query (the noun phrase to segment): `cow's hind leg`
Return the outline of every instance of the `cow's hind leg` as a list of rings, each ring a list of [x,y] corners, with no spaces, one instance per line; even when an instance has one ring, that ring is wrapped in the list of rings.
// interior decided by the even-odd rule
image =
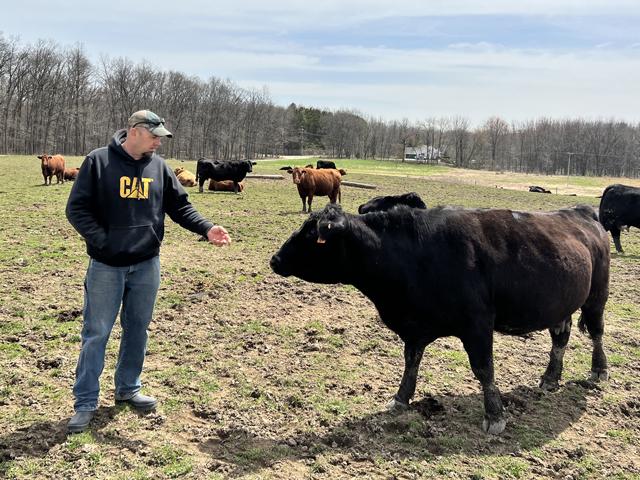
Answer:
[[[398,410],[403,410],[408,408],[409,402],[415,392],[417,378],[419,367],[426,345],[424,344],[416,344],[405,342],[404,353],[405,366],[403,376],[398,391],[392,400],[388,403],[387,408],[389,411]]]
[[[608,372],[607,359],[603,349],[604,317],[603,308],[593,308],[586,305],[582,307],[582,312],[579,321],[579,327],[581,331],[587,330],[591,338],[593,348],[592,355],[591,380],[596,381],[606,381],[609,377]]]
[[[485,413],[482,428],[487,433],[495,435],[502,433],[506,426],[506,421],[503,414],[504,409],[501,399],[499,390],[494,382],[494,369],[492,353],[492,331],[486,332],[477,332],[462,339],[464,347],[467,352],[473,373],[480,382],[483,390]]]
[[[570,337],[572,321],[570,316],[563,320],[558,327],[549,329],[552,341],[552,347],[549,362],[546,370],[540,381],[540,387],[545,390],[552,391],[559,389],[559,381],[561,377],[563,368],[563,359],[568,341]]]

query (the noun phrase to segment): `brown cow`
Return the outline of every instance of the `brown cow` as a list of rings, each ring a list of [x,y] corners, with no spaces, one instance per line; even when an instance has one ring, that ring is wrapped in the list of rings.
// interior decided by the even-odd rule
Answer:
[[[53,176],[55,175],[57,179],[57,183],[64,183],[64,179],[65,161],[63,155],[50,155],[44,154],[36,157],[41,160],[41,167],[44,180],[44,185],[50,185]]]
[[[174,172],[178,180],[183,186],[190,187],[196,186],[196,182],[195,175],[191,172],[182,167],[177,167]]]
[[[209,182],[208,190],[213,191],[227,191],[234,192],[234,182],[231,180],[216,181],[211,178]],[[238,182],[238,192],[242,192],[244,189],[244,182]]]
[[[75,168],[65,169],[64,172],[64,179],[67,180],[71,180],[71,181],[76,179],[79,171],[79,168]]]
[[[293,179],[293,183],[296,184],[303,206],[302,212],[307,212],[307,202],[308,204],[308,211],[311,212],[311,205],[314,196],[328,196],[331,203],[336,203],[336,200],[341,201],[341,193],[340,189],[341,181],[341,176],[346,174],[345,170],[327,169],[319,169],[295,167],[293,168],[288,168],[287,172],[291,174]]]

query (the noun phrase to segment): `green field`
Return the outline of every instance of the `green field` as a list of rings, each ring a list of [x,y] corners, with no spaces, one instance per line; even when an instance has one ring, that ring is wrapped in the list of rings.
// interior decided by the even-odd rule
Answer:
[[[565,375],[559,391],[545,394],[536,387],[548,360],[550,341],[546,331],[524,338],[495,335],[496,380],[506,406],[507,428],[500,437],[485,435],[480,428],[483,413],[482,394],[458,339],[440,339],[428,348],[422,363],[413,409],[393,416],[384,407],[397,389],[403,366],[401,341],[381,324],[371,303],[352,287],[317,285],[273,275],[268,259],[305,219],[294,184],[280,166],[315,164],[315,159],[258,161],[254,174],[283,174],[284,180],[248,179],[243,194],[189,191],[191,200],[202,214],[226,227],[234,240],[229,248],[212,247],[168,220],[161,256],[162,279],[143,377],[144,393],[158,396],[158,411],[143,417],[113,403],[113,377],[120,327],[113,330],[102,381],[101,406],[90,432],[67,437],[65,424],[72,413],[72,387],[81,326],[82,288],[87,259],[83,242],[64,217],[64,207],[72,183],[44,187],[37,157],[0,155],[0,478],[37,479],[294,478],[462,478],[466,479],[591,478],[640,479],[640,236],[635,228],[621,236],[625,255],[612,254],[611,293],[606,313],[605,348],[610,360],[611,380],[598,386],[584,381],[590,367],[591,341],[575,328],[565,358]],[[440,204],[532,210],[549,210],[581,203],[597,205],[599,191],[619,179],[548,177],[457,170],[447,167],[358,160],[335,161],[348,172],[346,180],[378,185],[376,191],[343,186],[342,207],[352,213],[371,196],[417,191],[430,207]],[[529,194],[525,185],[541,184],[559,195]],[[168,161],[171,167],[183,166],[195,173],[195,162]],[[314,199],[314,210],[322,209],[327,197]],[[70,157],[67,166],[79,166],[83,158]]]

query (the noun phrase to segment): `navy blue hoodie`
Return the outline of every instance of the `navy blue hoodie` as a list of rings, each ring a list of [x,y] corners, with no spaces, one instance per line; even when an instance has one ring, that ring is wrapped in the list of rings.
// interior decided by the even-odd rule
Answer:
[[[122,144],[126,137],[126,130],[119,130],[114,135],[108,146],[97,149],[87,155],[71,190],[66,209],[66,215],[69,221],[85,240],[89,256],[100,262],[113,266],[128,266],[158,256],[164,233],[165,212],[175,222],[192,232],[205,236],[213,224],[201,216],[188,200],[188,195],[164,160],[155,154],[136,161],[123,149]]]

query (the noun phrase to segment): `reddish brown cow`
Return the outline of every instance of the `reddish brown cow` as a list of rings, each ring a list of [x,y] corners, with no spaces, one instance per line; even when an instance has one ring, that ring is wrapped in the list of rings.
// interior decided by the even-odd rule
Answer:
[[[64,172],[64,180],[75,180],[77,177],[79,170],[80,169],[76,167],[76,168],[65,169]]]
[[[195,175],[191,172],[182,167],[177,167],[174,172],[178,180],[182,186],[188,187],[192,187],[198,185],[195,179]]]
[[[209,182],[208,190],[213,191],[227,191],[234,192],[234,182],[231,180],[216,181],[211,178]],[[238,182],[238,192],[242,192],[244,189],[244,182]]]
[[[57,179],[57,183],[64,183],[65,161],[63,155],[50,155],[44,154],[36,157],[41,160],[41,167],[44,180],[44,185],[51,185],[52,177],[55,175]]]
[[[340,189],[341,181],[341,176],[346,174],[345,170],[327,169],[319,169],[295,167],[287,170],[288,173],[292,174],[293,182],[297,187],[303,206],[302,212],[307,212],[307,203],[308,205],[308,211],[311,212],[312,201],[314,196],[328,196],[331,203],[336,203],[336,200],[341,201],[341,193]]]

